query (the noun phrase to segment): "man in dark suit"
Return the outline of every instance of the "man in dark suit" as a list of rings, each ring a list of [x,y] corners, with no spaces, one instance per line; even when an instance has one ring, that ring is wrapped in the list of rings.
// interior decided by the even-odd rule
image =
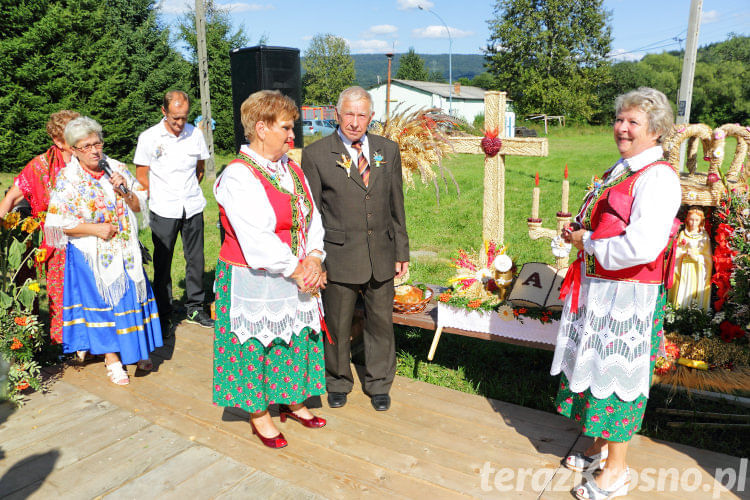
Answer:
[[[302,167],[323,220],[328,284],[323,293],[326,322],[335,344],[325,344],[326,378],[329,407],[343,407],[353,386],[353,377],[350,365],[350,340],[353,312],[359,293],[363,295],[365,311],[363,338],[365,358],[364,390],[370,397],[374,408],[382,412],[390,407],[389,391],[395,375],[395,345],[392,318],[394,290],[394,275],[400,277],[408,270],[409,248],[405,220],[400,152],[397,143],[366,132],[373,115],[371,97],[362,87],[350,87],[340,94],[335,113],[339,124],[337,132],[317,141],[304,149],[302,155]]]

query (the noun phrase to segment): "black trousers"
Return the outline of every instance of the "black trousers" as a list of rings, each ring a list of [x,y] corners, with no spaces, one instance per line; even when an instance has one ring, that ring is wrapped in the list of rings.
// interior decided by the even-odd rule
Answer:
[[[179,219],[162,217],[152,212],[150,224],[154,249],[153,263],[154,265],[153,288],[160,316],[167,319],[172,313],[172,289],[171,268],[174,250],[178,233],[181,233],[186,264],[185,274],[186,308],[188,312],[202,308],[205,296],[203,288],[204,256],[204,225],[202,212],[187,219],[183,210],[183,217]]]
[[[349,284],[329,281],[322,293],[325,311],[325,320],[335,345],[325,343],[326,384],[328,392],[351,392],[353,385],[353,376],[350,363],[350,342],[352,319],[357,298],[360,292],[363,296],[365,310],[363,336],[365,364],[364,392],[370,395],[385,394],[389,392],[395,376],[396,367],[395,344],[392,315],[394,294],[393,279],[383,282],[372,279],[365,284]]]

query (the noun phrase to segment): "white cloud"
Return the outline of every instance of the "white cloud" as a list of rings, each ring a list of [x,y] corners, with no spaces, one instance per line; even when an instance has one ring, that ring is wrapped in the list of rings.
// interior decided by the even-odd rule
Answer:
[[[164,14],[179,15],[186,13],[195,6],[194,1],[186,0],[161,0],[158,5],[161,10]],[[232,3],[217,4],[217,7],[233,12],[233,13],[271,10],[275,8],[271,3],[266,4],[239,2],[230,2]]]
[[[384,24],[380,25],[371,26],[365,33],[364,38],[372,38],[373,35],[394,35],[397,33],[398,29],[395,25]]]
[[[645,54],[644,52],[631,52],[624,49],[613,49],[607,56],[616,62],[627,61],[637,61],[643,58]]]
[[[424,28],[417,28],[412,30],[412,35],[417,38],[449,38],[448,33],[445,26],[432,25]],[[474,33],[470,31],[464,31],[453,27],[449,27],[452,38],[460,38],[474,35]]]
[[[720,16],[718,11],[714,10],[712,10],[703,13],[701,19],[701,24],[706,24],[713,23],[719,21]]]
[[[162,0],[158,5],[162,12],[166,14],[183,14],[189,11],[192,5],[186,0]]]
[[[393,50],[393,43],[388,41],[375,39],[369,39],[367,40],[357,40],[351,41],[347,40],[351,51],[354,53],[385,53]]]
[[[217,4],[218,7],[225,9],[234,13],[245,12],[251,12],[267,10],[272,10],[276,8],[271,4],[243,3],[245,2],[234,2],[236,3]]]
[[[425,9],[429,9],[433,7],[434,3],[428,0],[398,0],[398,10],[405,10],[417,8],[422,7]]]

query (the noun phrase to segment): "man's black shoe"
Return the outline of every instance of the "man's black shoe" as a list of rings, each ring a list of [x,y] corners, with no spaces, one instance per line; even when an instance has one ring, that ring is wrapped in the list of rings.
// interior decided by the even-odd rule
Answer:
[[[214,320],[209,317],[204,311],[196,309],[188,313],[185,321],[189,323],[195,324],[207,328],[214,328]]]
[[[374,409],[378,411],[385,411],[390,408],[391,400],[389,394],[379,394],[371,396],[371,403]]]
[[[330,408],[337,408],[342,407],[346,404],[347,400],[347,394],[343,392],[329,392],[327,397],[328,403]]]
[[[162,330],[162,336],[163,340],[167,340],[174,337],[175,326],[170,318],[163,318],[163,320],[160,316],[160,322]]]

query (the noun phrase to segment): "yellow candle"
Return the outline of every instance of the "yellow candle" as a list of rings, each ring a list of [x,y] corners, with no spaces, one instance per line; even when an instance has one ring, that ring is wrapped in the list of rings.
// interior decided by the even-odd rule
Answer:
[[[564,180],[562,186],[562,202],[561,213],[569,213],[569,191],[568,170],[568,166],[566,162],[564,172]]]
[[[539,174],[540,173],[536,172],[535,177],[535,187],[533,188],[532,205],[532,211],[531,218],[535,219],[539,219],[539,198],[540,194],[539,183]]]

